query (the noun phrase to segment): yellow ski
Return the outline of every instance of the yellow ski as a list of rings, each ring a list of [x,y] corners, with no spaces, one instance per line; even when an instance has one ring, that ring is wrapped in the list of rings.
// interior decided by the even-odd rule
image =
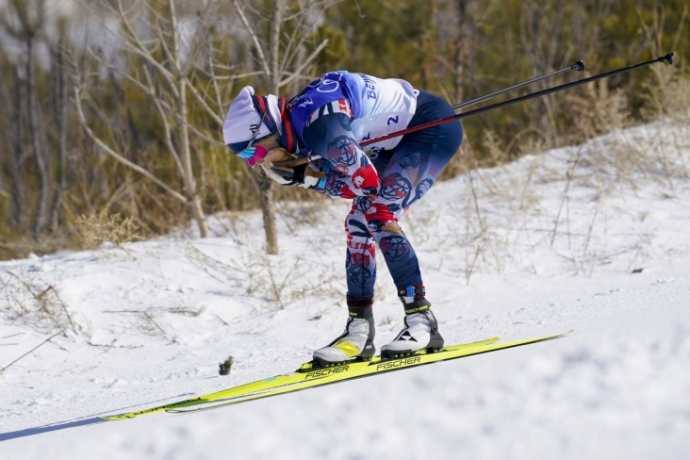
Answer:
[[[376,357],[369,361],[319,369],[308,370],[290,375],[290,382],[277,386],[260,388],[257,385],[254,389],[239,395],[227,395],[195,404],[199,407],[188,407],[193,404],[161,409],[173,413],[185,413],[206,410],[228,405],[259,399],[350,380],[442,361],[449,360],[530,344],[563,337],[573,331],[535,338],[498,344],[496,338],[481,342],[445,348],[439,352],[431,353],[422,353],[396,359],[386,360]]]
[[[371,364],[381,362],[380,357],[376,357],[371,361],[360,361],[318,370],[311,368],[311,363],[307,363],[295,372],[280,375],[213,393],[177,402],[141,410],[109,416],[99,417],[104,420],[109,421],[130,419],[144,415],[163,411],[176,412],[186,408],[214,403],[226,404],[240,402],[267,396],[295,391],[305,388],[304,384],[312,384],[307,386],[315,386],[357,377],[352,372],[359,372],[369,368]],[[498,341],[498,336],[482,341],[448,347],[432,355],[437,355],[469,349],[487,346]],[[267,393],[272,391],[280,391],[277,393]],[[292,389],[296,384],[297,388]]]

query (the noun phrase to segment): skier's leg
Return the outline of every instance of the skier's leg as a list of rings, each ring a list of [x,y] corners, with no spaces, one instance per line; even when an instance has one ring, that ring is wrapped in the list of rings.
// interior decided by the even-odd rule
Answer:
[[[395,199],[390,198],[390,204],[385,204],[387,198],[380,196],[374,201],[366,214],[369,228],[377,242],[392,276],[405,310],[405,327],[392,342],[382,347],[382,355],[389,357],[412,353],[424,349],[439,349],[443,347],[443,339],[438,330],[437,322],[431,310],[431,305],[426,299],[418,258],[409,240],[400,227],[398,220],[404,209],[400,202],[409,199],[410,195],[402,192],[395,194]],[[412,183],[403,175],[393,171],[389,177],[394,177],[397,185]],[[406,185],[402,188],[412,189]],[[383,190],[387,190],[384,182]]]
[[[347,234],[346,268],[348,289],[347,298],[348,312],[349,316],[344,333],[327,346],[314,352],[314,359],[323,365],[338,363],[354,359],[369,359],[375,354],[374,340],[375,330],[372,310],[376,269],[375,247],[373,238],[367,228],[366,220],[363,211],[368,205],[369,199],[364,196],[354,200],[352,209],[345,221],[345,227]]]
[[[352,211],[345,222],[348,235],[347,269],[348,277],[348,307],[350,315],[345,332],[330,345],[314,353],[315,360],[327,365],[359,357],[368,358],[373,352],[374,323],[371,309],[375,276],[375,260],[371,237],[375,239],[381,249],[406,311],[405,327],[395,340],[382,349],[383,354],[390,356],[414,352],[426,348],[441,348],[443,344],[430,304],[426,299],[418,260],[415,252],[397,221],[404,211],[425,194],[458,149],[462,138],[462,128],[458,121],[406,135],[382,169],[380,192],[376,198],[360,197],[355,200]],[[419,124],[446,116],[453,109],[441,99],[422,92],[418,100],[418,109],[412,124]]]
[[[345,221],[345,230],[347,234],[346,268],[348,292],[348,298],[357,299],[372,299],[374,294],[374,288],[376,273],[375,242],[367,226],[367,221],[364,214],[372,201],[366,197],[361,197],[354,200],[352,208]]]
[[[413,247],[400,226],[399,220],[404,211],[417,201],[431,188],[442,168],[451,158],[453,154],[435,155],[435,149],[424,151],[413,145],[403,145],[397,149],[388,166],[382,175],[382,184],[380,194],[371,203],[365,213],[368,229],[378,243],[394,281],[399,289],[423,285],[422,277],[418,259]]]
[[[458,149],[462,139],[462,128],[458,121],[427,129],[405,136],[381,174],[382,186],[379,194],[365,213],[369,229],[380,247],[405,309],[405,327],[395,340],[382,348],[382,354],[389,356],[410,353],[426,348],[437,349],[443,347],[443,340],[439,333],[436,319],[431,311],[431,305],[427,300],[418,259],[412,246],[400,227],[398,221],[403,212],[427,192]],[[448,116],[453,113],[452,109],[444,100],[421,92],[419,100],[420,106],[414,121],[418,124]]]

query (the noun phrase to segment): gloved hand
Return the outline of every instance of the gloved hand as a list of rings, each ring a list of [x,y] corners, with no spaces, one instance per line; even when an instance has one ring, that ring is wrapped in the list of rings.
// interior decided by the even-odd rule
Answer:
[[[262,173],[274,181],[282,185],[292,185],[291,177],[293,173],[292,169],[286,167],[276,168],[276,164],[288,164],[294,162],[295,158],[288,153],[285,149],[279,148],[275,148],[266,153],[259,164]]]
[[[316,164],[308,162],[305,158],[303,164],[295,164],[299,162],[292,160],[273,162],[266,161],[261,165],[267,177],[283,185],[295,185],[307,188],[314,187],[323,188],[327,171],[320,168]]]

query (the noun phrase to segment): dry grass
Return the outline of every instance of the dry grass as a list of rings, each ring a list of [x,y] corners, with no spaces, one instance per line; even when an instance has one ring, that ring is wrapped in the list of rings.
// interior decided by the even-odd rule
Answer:
[[[9,323],[16,323],[23,324],[43,333],[72,331],[77,334],[80,329],[74,320],[67,305],[63,300],[54,285],[44,283],[30,273],[17,273],[10,271],[3,271],[0,275],[0,298],[4,305],[0,312]]]
[[[678,121],[688,123],[689,110],[690,106],[690,77],[683,77],[678,75],[666,66],[651,68],[655,76],[655,80],[647,86],[647,90],[644,93],[645,104],[642,109],[642,115],[644,120],[649,121],[657,120],[661,117],[668,117],[673,121]]]
[[[31,254],[44,255],[54,253],[61,250],[77,248],[79,246],[75,243],[73,234],[65,229],[62,229],[53,233],[36,237],[30,234],[5,236],[9,241],[6,243],[0,243],[0,260],[6,259],[25,258]]]
[[[462,159],[467,172],[463,195],[457,198],[465,204],[451,210],[457,216],[455,242],[445,248],[457,248],[461,251],[441,254],[442,264],[449,266],[468,284],[476,273],[499,273],[516,268],[537,271],[539,254],[559,255],[565,262],[564,271],[591,277],[601,267],[618,261],[631,270],[649,258],[654,237],[647,229],[635,235],[627,235],[624,240],[613,234],[609,223],[616,213],[629,214],[624,218],[634,220],[633,211],[610,205],[608,199],[620,197],[620,192],[637,191],[650,186],[657,187],[662,197],[676,198],[677,181],[690,179],[690,165],[687,160],[688,142],[679,135],[672,135],[664,129],[670,123],[681,127],[690,125],[690,80],[674,74],[672,68],[658,66],[656,84],[649,86],[644,113],[645,120],[658,123],[642,130],[626,130],[641,122],[633,117],[628,97],[621,91],[608,91],[605,85],[591,85],[583,92],[568,97],[572,107],[574,126],[568,137],[556,140],[562,145],[572,143],[580,147],[563,151],[560,156],[548,160],[537,155],[512,171],[490,172],[481,168],[503,165],[509,160],[508,151],[517,149],[522,156],[542,153],[544,145],[538,138],[519,134],[505,146],[491,131],[484,132],[480,143],[485,156],[475,161],[471,147]],[[578,204],[580,212],[571,212],[571,206],[589,190],[593,200],[588,213]],[[608,135],[597,142],[586,140]],[[660,131],[653,134],[654,125]]]
[[[143,231],[136,223],[133,217],[124,217],[120,214],[107,214],[103,212],[99,212],[91,215],[85,215],[78,217],[75,223],[75,228],[81,248],[86,249],[94,249],[99,247],[105,243],[111,243],[119,247],[122,243],[143,240],[145,237]]]

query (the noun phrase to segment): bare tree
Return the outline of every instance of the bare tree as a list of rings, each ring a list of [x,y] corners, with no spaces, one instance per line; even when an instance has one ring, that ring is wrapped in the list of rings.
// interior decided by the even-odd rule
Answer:
[[[468,44],[468,30],[470,22],[468,16],[467,6],[468,0],[457,0],[457,31],[455,55],[454,93],[454,101],[462,101],[464,96],[463,90],[466,80],[468,54],[467,50]]]
[[[3,16],[3,24],[8,34],[24,44],[26,48],[25,60],[25,88],[28,129],[27,133],[31,146],[39,181],[39,193],[37,206],[32,226],[32,233],[37,236],[43,232],[48,221],[49,216],[50,180],[47,157],[41,144],[41,139],[36,102],[35,61],[35,52],[36,42],[40,36],[46,23],[45,10],[45,0],[10,0],[9,5],[11,14],[10,18]]]
[[[614,0],[584,0],[575,4],[562,0],[557,0],[550,2],[541,2],[534,0],[526,0],[522,5],[523,14],[520,19],[520,38],[531,75],[537,75],[560,68],[571,63],[574,57],[590,62],[600,48],[600,42],[602,21],[592,21],[592,17],[602,18],[610,17],[614,10],[615,5],[619,3]],[[535,110],[539,132],[546,142],[546,147],[554,147],[562,144],[561,133],[565,131],[562,127],[565,98],[548,95],[538,100],[544,110]],[[541,81],[535,84],[538,89],[544,89],[554,82]]]
[[[270,94],[279,95],[282,88],[298,79],[305,79],[306,70],[313,64],[317,56],[328,45],[328,40],[324,40],[314,46],[310,55],[303,59],[305,49],[310,43],[310,28],[316,24],[325,10],[337,2],[333,0],[304,0],[289,3],[285,0],[270,0],[261,4],[270,15],[262,14],[255,2],[231,0],[251,42],[260,74]],[[257,175],[250,171],[251,176],[260,193],[262,213],[265,231],[267,253],[275,254],[279,253],[272,182],[268,179]],[[265,22],[269,22],[268,35],[260,34]],[[307,80],[314,76],[306,76]]]
[[[116,160],[153,181],[177,200],[186,203],[202,237],[209,236],[201,198],[198,192],[192,158],[190,136],[199,135],[208,141],[220,143],[204,134],[188,121],[190,98],[220,127],[224,123],[219,108],[208,101],[218,98],[200,93],[191,82],[195,61],[192,57],[196,47],[200,45],[205,28],[198,24],[196,33],[190,42],[185,42],[182,36],[183,31],[180,22],[181,15],[175,1],[155,2],[136,2],[132,8],[126,10],[122,1],[118,0],[114,8],[107,2],[101,3],[108,15],[119,18],[120,30],[109,30],[117,38],[125,53],[136,58],[135,62],[142,62],[139,68],[125,68],[107,60],[95,49],[91,53],[101,65],[120,75],[145,93],[157,111],[163,125],[165,144],[174,161],[182,181],[182,190],[178,191],[144,167],[130,160],[113,145],[97,135],[91,127],[83,106],[83,101],[90,98],[84,68],[80,72],[80,77],[76,80],[75,93],[79,118],[86,132],[101,149]],[[201,21],[208,14],[208,10],[198,13],[197,20]]]
[[[26,224],[26,198],[27,188],[24,176],[24,158],[22,142],[23,132],[23,109],[21,89],[21,82],[18,73],[18,69],[15,68],[15,72],[12,98],[5,99],[14,102],[10,105],[13,107],[12,116],[12,145],[10,159],[10,172],[12,179],[12,196],[11,215],[14,226],[19,229],[23,228]]]
[[[4,157],[3,152],[11,152],[10,144],[12,140],[7,137],[0,135],[0,215],[5,208],[3,202],[6,198],[9,202],[12,198],[10,190],[10,185],[7,183],[8,179],[4,173],[3,169]],[[0,132],[11,132],[5,125],[13,118],[9,116],[11,104],[3,104],[0,108]],[[4,80],[0,80],[0,100],[10,101],[9,92]],[[12,216],[11,212],[4,212],[4,217],[12,224]],[[0,59],[3,59],[2,52],[0,48]],[[12,160],[10,158],[10,169]],[[4,64],[0,60],[0,65]]]
[[[58,135],[57,189],[53,201],[51,217],[51,229],[53,232],[57,230],[60,224],[62,213],[63,199],[65,191],[67,187],[67,178],[66,174],[67,164],[67,101],[63,43],[60,39],[53,52],[53,72],[54,112]]]

